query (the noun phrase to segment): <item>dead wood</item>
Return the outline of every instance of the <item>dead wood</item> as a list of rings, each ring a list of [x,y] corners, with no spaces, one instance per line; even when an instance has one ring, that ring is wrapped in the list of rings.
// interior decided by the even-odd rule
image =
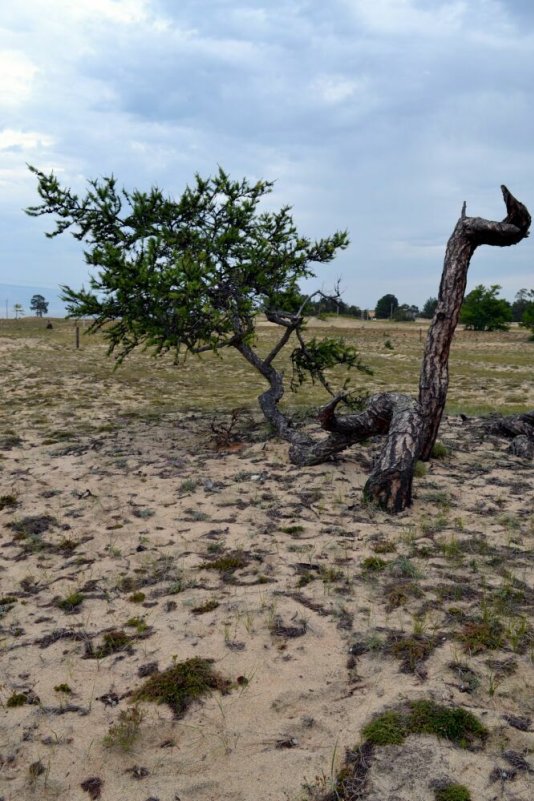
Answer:
[[[503,247],[516,244],[528,235],[531,218],[525,206],[514,198],[506,187],[501,186],[508,214],[500,223],[466,215],[466,203],[447,245],[436,311],[428,332],[420,376],[418,401],[394,392],[371,396],[365,410],[359,414],[339,416],[335,413],[342,396],[337,397],[319,412],[319,423],[330,435],[321,441],[315,441],[291,429],[285,417],[281,420],[277,405],[283,393],[281,379],[270,363],[262,372],[272,386],[260,399],[263,411],[279,433],[291,443],[289,460],[298,465],[309,465],[321,463],[350,446],[376,435],[387,437],[364,489],[364,496],[391,513],[398,513],[411,505],[413,473],[417,459],[429,460],[436,440],[446,401],[449,379],[448,363],[451,344],[458,321],[466,286],[468,268],[475,249],[482,244]]]

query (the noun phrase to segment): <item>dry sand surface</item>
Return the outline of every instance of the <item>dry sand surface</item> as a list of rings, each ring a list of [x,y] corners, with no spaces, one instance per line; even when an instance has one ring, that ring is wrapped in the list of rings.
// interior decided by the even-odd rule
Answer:
[[[339,797],[372,801],[432,801],[448,781],[466,786],[474,801],[531,801],[534,796],[534,473],[532,463],[509,455],[506,441],[484,435],[476,420],[449,416],[440,433],[449,455],[428,464],[416,483],[414,508],[394,519],[363,505],[361,493],[377,443],[370,443],[326,465],[301,469],[288,464],[286,445],[270,438],[261,422],[245,414],[226,438],[227,415],[214,416],[174,412],[151,416],[120,415],[131,399],[108,384],[105,403],[89,399],[84,408],[55,405],[44,427],[19,403],[0,433],[0,605],[1,651],[0,797],[5,801],[90,801],[297,801]],[[426,733],[408,734],[402,743],[358,750],[365,740],[362,730],[376,715],[397,710],[407,715],[413,701],[427,701],[471,712],[486,731],[461,743]],[[136,697],[136,692],[152,677],[191,659],[210,660],[220,686],[184,711]],[[359,765],[350,796],[335,781],[348,748]],[[14,383],[12,400],[29,391],[31,371]],[[1,341],[11,365],[24,340]],[[85,431],[73,424],[84,414],[93,427]],[[72,377],[71,392],[79,395],[80,387]]]

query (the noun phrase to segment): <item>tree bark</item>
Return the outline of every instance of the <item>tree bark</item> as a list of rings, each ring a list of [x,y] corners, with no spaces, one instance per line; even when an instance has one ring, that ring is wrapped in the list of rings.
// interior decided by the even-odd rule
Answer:
[[[449,378],[448,362],[452,340],[458,321],[465,290],[470,260],[477,247],[483,244],[502,247],[515,244],[527,237],[531,219],[526,207],[501,186],[508,214],[501,223],[467,216],[465,202],[460,216],[447,245],[436,310],[429,329],[421,369],[418,401],[395,392],[374,395],[369,398],[366,409],[359,414],[336,416],[340,395],[320,410],[318,418],[323,429],[329,432],[329,436],[321,441],[315,441],[292,428],[288,420],[277,407],[283,393],[283,376],[272,367],[271,360],[262,361],[247,345],[241,344],[238,349],[269,381],[270,387],[259,399],[262,410],[280,435],[291,443],[289,454],[291,462],[300,466],[318,464],[356,443],[377,435],[386,435],[386,440],[364,488],[364,496],[390,513],[399,513],[411,505],[414,467],[417,459],[428,460],[435,443],[446,401]]]
[[[501,188],[508,213],[503,222],[494,222],[478,218],[467,218],[465,202],[460,217],[448,242],[438,297],[438,304],[427,337],[420,377],[419,392],[419,401],[423,409],[424,421],[421,437],[421,460],[428,460],[436,440],[446,401],[449,379],[448,363],[451,343],[457,325],[466,285],[468,269],[472,255],[478,246],[484,244],[503,247],[516,244],[528,235],[531,218],[525,206],[515,199],[503,184]]]

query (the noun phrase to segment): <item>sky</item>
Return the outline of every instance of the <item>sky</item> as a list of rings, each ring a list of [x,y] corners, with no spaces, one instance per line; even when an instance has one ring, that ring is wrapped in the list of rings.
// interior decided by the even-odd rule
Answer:
[[[500,220],[506,215],[499,187],[503,183],[534,212],[534,2],[525,0],[297,0],[1,0],[0,15],[0,317],[14,302],[25,302],[34,289],[52,300],[51,313],[59,313],[58,284],[80,287],[88,278],[81,245],[68,235],[46,240],[51,220],[26,217],[23,209],[38,202],[35,180],[26,164],[55,172],[63,183],[82,193],[88,179],[113,173],[124,187],[146,189],[155,184],[178,197],[197,172],[206,178],[221,166],[234,178],[275,180],[268,208],[290,204],[301,233],[315,239],[347,228],[352,245],[332,263],[321,267],[303,290],[330,289],[340,277],[345,302],[372,309],[381,295],[394,293],[400,302],[421,305],[437,293],[446,243],[466,200],[468,215]],[[527,240],[512,248],[478,248],[470,267],[468,291],[479,284],[502,284],[502,295],[512,301],[518,289],[534,286],[534,244]]]

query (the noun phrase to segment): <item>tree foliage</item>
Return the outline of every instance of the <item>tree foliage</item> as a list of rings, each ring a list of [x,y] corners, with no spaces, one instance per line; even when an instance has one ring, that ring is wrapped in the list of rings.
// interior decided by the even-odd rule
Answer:
[[[48,312],[48,307],[49,305],[42,294],[36,294],[32,296],[30,302],[30,306],[31,310],[35,312],[36,316],[41,317]]]
[[[514,307],[520,304],[520,314],[519,321],[521,326],[530,330],[531,334],[530,340],[534,342],[534,289],[529,290],[523,289],[517,293],[515,302],[512,306],[512,313],[514,313]]]
[[[338,340],[306,343],[304,336],[304,316],[308,299],[301,296],[298,282],[313,275],[313,265],[330,262],[339,250],[348,247],[348,233],[341,231],[315,242],[298,233],[287,205],[276,211],[262,211],[259,204],[272,190],[272,182],[233,181],[221,168],[214,177],[204,179],[197,175],[178,200],[171,199],[155,186],[147,192],[119,189],[114,176],[90,181],[87,193],[81,197],[61,185],[55,175],[29,167],[36,176],[42,204],[26,209],[30,216],[53,215],[56,228],[46,236],[53,237],[70,230],[74,237],[86,244],[85,259],[92,271],[88,289],[62,288],[70,317],[92,317],[90,332],[102,330],[110,349],[119,362],[140,344],[158,352],[173,351],[177,362],[186,354],[234,347],[272,384],[276,375],[279,396],[283,395],[282,377],[273,369],[273,362],[293,334],[297,341],[292,357],[297,385],[306,373],[329,386],[323,371],[337,364],[363,369],[356,352]],[[280,340],[265,358],[255,348],[255,324],[259,311],[283,329]]]
[[[378,300],[375,309],[375,317],[378,319],[390,319],[399,306],[399,302],[395,295],[391,294],[386,294]]]
[[[398,322],[412,322],[416,319],[419,314],[419,309],[416,305],[404,304],[400,304],[393,314],[393,319]]]
[[[428,319],[432,319],[436,310],[438,303],[438,299],[430,296],[425,303],[421,311],[421,317]]]
[[[501,286],[493,285],[488,288],[480,284],[475,289],[465,296],[460,313],[460,322],[464,324],[466,328],[481,331],[508,330],[512,317],[512,310],[509,302],[497,297]]]

